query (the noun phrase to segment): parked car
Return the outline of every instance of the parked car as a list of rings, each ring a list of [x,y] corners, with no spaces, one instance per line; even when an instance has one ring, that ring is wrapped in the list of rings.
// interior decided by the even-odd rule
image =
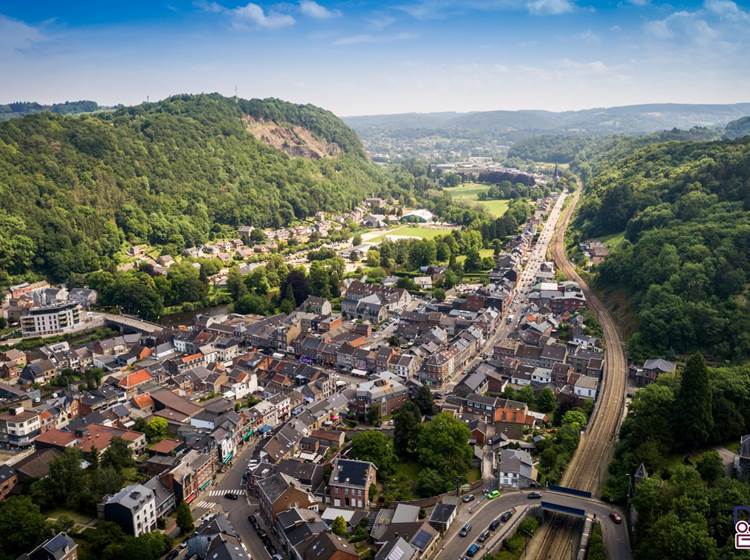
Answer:
[[[609,516],[614,523],[617,524],[621,524],[622,522],[622,518],[619,514],[615,512],[610,512]]]
[[[472,529],[472,524],[468,523],[463,526],[459,532],[459,536],[461,537],[465,537],[470,533]]]
[[[179,556],[180,552],[179,550],[173,550],[166,556],[166,560],[173,560]]]
[[[498,490],[496,489],[491,491],[486,494],[487,499],[490,500],[494,499],[500,496],[501,494],[502,493]]]
[[[502,520],[498,518],[494,520],[490,523],[488,527],[490,531],[494,531],[495,530],[499,527],[502,522]]]
[[[475,500],[475,496],[472,494],[468,494],[464,496],[463,495],[462,501],[465,503],[469,503]]]
[[[514,510],[509,510],[505,512],[500,516],[500,520],[504,523],[506,523],[513,516],[514,512]]]
[[[541,493],[540,492],[532,491],[534,492],[530,492],[527,496],[527,499],[541,499],[542,497]]]
[[[230,492],[228,492],[224,494],[224,498],[232,500],[237,500],[238,498],[237,494]]]
[[[473,557],[478,553],[482,546],[476,543],[474,543],[467,549],[466,553],[468,557]]]
[[[477,541],[481,543],[485,542],[489,537],[490,537],[491,533],[489,530],[485,530],[478,536]]]

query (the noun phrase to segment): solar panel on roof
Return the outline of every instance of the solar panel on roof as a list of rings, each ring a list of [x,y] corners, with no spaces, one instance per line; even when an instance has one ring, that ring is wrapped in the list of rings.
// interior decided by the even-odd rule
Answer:
[[[431,539],[431,535],[426,531],[420,530],[415,536],[412,540],[412,544],[421,550],[425,549],[429,543]]]

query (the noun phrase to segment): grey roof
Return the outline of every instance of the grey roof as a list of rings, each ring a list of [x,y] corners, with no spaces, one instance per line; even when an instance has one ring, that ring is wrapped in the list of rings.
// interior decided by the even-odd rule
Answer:
[[[281,497],[287,489],[293,485],[293,479],[287,475],[282,473],[277,473],[259,481],[258,486],[268,499],[270,503],[273,503]]]
[[[498,469],[503,472],[508,472],[521,473],[523,465],[530,467],[533,463],[531,457],[528,452],[521,450],[503,449],[500,454],[500,460],[498,465]]]
[[[206,553],[206,559],[215,560],[249,560],[250,557],[245,550],[239,538],[224,534],[220,534],[211,540]]]
[[[329,484],[334,484],[345,485],[364,488],[367,483],[368,475],[370,468],[374,468],[374,464],[364,461],[338,458],[334,463]]]
[[[451,516],[456,511],[456,505],[452,504],[442,503],[438,503],[434,508],[430,516],[430,522],[443,523],[447,523]]]
[[[384,545],[378,552],[375,557],[375,560],[411,560],[416,557],[418,552],[415,548],[401,537]]]
[[[304,555],[305,560],[326,560],[332,557],[338,551],[340,551],[358,557],[358,553],[352,544],[340,537],[331,533],[324,532],[320,534],[312,540],[305,550]]]
[[[6,464],[2,464],[4,465],[0,465],[0,484],[15,475],[15,470]]]
[[[644,365],[644,369],[653,370],[659,370],[663,372],[668,373],[674,372],[676,368],[676,364],[670,361],[659,358],[655,359],[649,359],[645,361]]]
[[[125,487],[118,492],[107,499],[106,504],[117,503],[131,510],[136,510],[140,508],[144,502],[153,496],[153,491],[149,488],[141,484],[134,484]]]

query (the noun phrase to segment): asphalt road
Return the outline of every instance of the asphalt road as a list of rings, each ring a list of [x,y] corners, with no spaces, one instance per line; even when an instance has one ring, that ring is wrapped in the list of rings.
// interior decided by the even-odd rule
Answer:
[[[270,555],[248,521],[248,516],[257,511],[257,506],[251,505],[243,489],[244,487],[242,476],[256,444],[245,446],[239,454],[235,457],[230,469],[223,474],[219,483],[213,490],[203,493],[196,501],[196,506],[193,511],[195,518],[206,514],[222,512],[228,516],[254,560],[270,560]],[[237,493],[241,490],[239,499],[231,500],[223,497],[224,493],[231,492]]]
[[[510,491],[493,500],[486,500],[483,496],[468,504],[461,503],[458,516],[446,535],[443,548],[436,556],[436,560],[456,560],[462,558],[466,550],[488,526],[492,520],[496,519],[504,512],[514,507],[518,510],[525,506],[540,504],[541,500],[529,500],[527,496],[528,492]],[[610,505],[599,501],[545,490],[541,490],[542,500],[558,504],[583,509],[588,513],[593,514],[601,521],[603,533],[607,548],[607,558],[611,560],[629,557],[630,549],[626,526],[622,524],[615,524],[608,516],[613,511],[620,511]],[[457,534],[461,528],[470,518],[472,525],[472,532],[464,539]],[[500,533],[504,530],[502,525],[494,533]],[[483,549],[479,557],[490,551]]]

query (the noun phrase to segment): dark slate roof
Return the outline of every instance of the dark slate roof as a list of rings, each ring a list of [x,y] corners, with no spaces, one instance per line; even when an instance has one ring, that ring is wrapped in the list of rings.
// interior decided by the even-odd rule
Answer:
[[[456,509],[456,505],[443,503],[438,503],[433,510],[430,517],[430,522],[443,523],[447,523],[450,517]]]
[[[303,555],[305,560],[326,560],[330,558],[337,552],[349,554],[358,558],[358,554],[354,546],[344,539],[331,533],[322,533],[310,541]]]
[[[364,488],[366,486],[369,469],[373,466],[370,462],[338,458],[335,462],[330,481],[331,484],[340,484]]]

